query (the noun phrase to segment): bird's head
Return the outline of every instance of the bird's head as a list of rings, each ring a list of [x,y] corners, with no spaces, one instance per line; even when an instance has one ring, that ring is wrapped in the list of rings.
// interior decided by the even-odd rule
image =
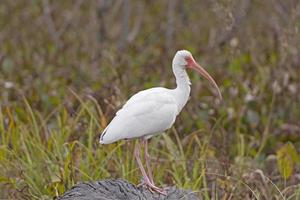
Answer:
[[[186,69],[188,65],[188,60],[189,58],[193,58],[192,54],[189,51],[185,50],[180,50],[178,51],[177,51],[173,59],[173,64],[174,64],[183,68],[184,69]]]
[[[222,96],[220,90],[218,86],[214,80],[203,67],[200,66],[194,59],[192,55],[189,51],[185,50],[181,50],[177,51],[173,59],[173,66],[176,66],[181,68],[182,69],[192,69],[196,71],[201,75],[207,79],[217,90],[219,98],[222,99]]]

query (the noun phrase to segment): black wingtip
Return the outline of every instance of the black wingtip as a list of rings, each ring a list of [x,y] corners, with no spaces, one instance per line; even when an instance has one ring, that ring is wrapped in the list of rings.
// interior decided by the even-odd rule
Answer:
[[[107,131],[107,129],[105,129],[102,133],[100,137],[99,143],[102,144],[104,144],[103,139],[103,138]]]

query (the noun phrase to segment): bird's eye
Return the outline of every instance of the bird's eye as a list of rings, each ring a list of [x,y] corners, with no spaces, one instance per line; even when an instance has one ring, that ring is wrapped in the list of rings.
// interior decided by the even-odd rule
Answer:
[[[186,58],[185,56],[185,61],[187,62],[186,66],[190,66],[193,62],[193,60],[191,56],[187,56]]]

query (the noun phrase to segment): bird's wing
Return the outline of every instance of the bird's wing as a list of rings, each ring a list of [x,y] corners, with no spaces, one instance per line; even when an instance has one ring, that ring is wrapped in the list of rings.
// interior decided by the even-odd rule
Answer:
[[[103,132],[100,141],[102,143],[111,143],[121,139],[140,137],[153,134],[159,132],[163,131],[171,127],[175,120],[177,113],[177,104],[174,98],[167,89],[161,88],[152,88],[154,89],[145,90],[138,93],[131,97],[122,108],[116,114],[116,115],[107,127]]]
[[[173,96],[169,94],[169,90],[165,88],[157,87],[141,91],[132,96],[123,106],[119,111],[117,111],[116,115],[120,115],[122,113],[127,113],[133,115],[137,115],[140,113],[146,113],[148,108],[149,110],[154,109],[149,106],[149,105],[145,107],[143,106],[143,109],[138,107],[143,105],[142,104],[149,104],[154,103],[156,104],[152,106],[161,106],[165,104],[176,104],[176,102]],[[129,108],[133,107],[132,108],[132,109]]]

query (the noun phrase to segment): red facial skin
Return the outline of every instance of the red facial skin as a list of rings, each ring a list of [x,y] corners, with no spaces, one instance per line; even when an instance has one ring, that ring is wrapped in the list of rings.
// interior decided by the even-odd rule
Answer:
[[[188,57],[185,58],[185,59],[187,63],[186,67],[187,66],[189,68],[193,68],[195,66],[195,62],[193,58],[190,56]]]
[[[190,69],[192,69],[196,71],[201,75],[205,77],[207,80],[211,82],[211,83],[217,90],[219,98],[222,100],[222,96],[219,88],[213,78],[209,75],[207,71],[203,68],[194,60],[192,56],[189,56],[185,58],[185,59],[187,63],[186,67]]]

